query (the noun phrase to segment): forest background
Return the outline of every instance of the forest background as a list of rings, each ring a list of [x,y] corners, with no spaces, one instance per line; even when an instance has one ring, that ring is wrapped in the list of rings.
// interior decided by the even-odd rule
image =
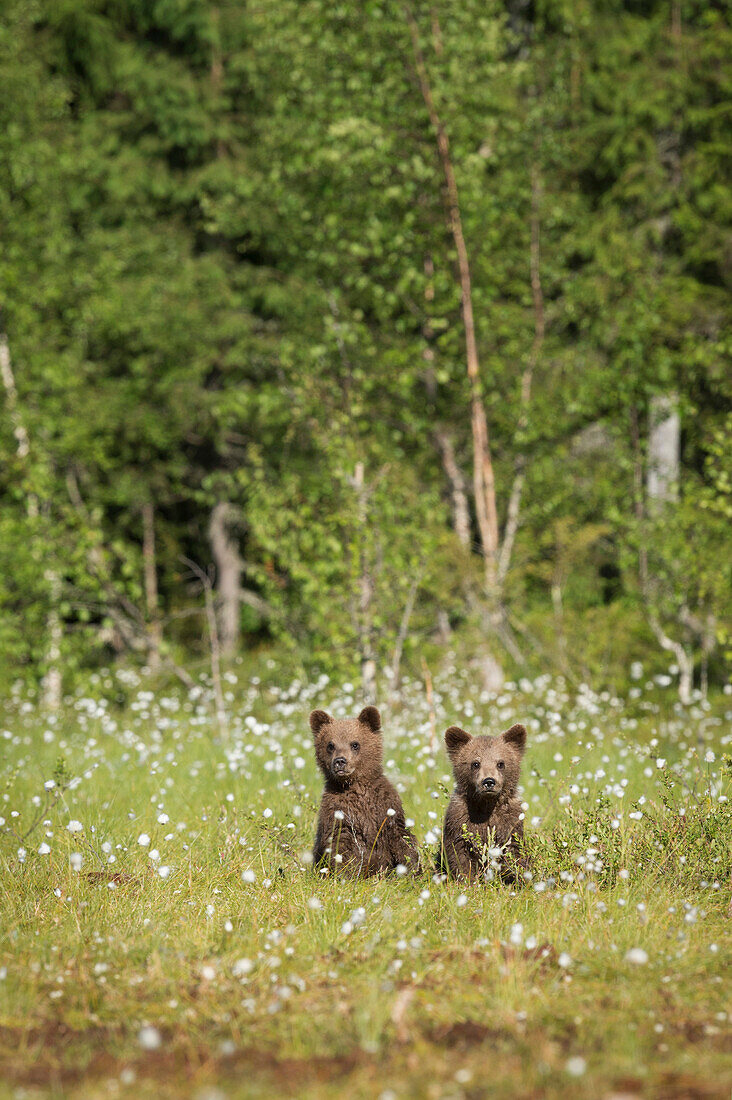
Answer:
[[[75,683],[112,660],[131,661],[190,684],[191,674],[276,650],[304,671],[357,677],[367,698],[409,673],[427,678],[448,647],[497,690],[505,677],[547,671],[598,686],[626,686],[635,664],[676,677],[682,702],[725,682],[730,654],[729,524],[732,511],[730,328],[730,33],[725,4],[669,0],[543,0],[336,3],[331,0],[5,0],[0,21],[0,374],[0,679],[35,683],[52,709]]]

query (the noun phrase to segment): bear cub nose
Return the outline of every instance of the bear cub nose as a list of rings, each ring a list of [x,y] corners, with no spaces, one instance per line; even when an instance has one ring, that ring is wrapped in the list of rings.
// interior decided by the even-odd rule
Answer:
[[[496,784],[496,780],[491,777],[487,777],[482,781],[482,785],[484,789],[488,790],[492,790]]]
[[[333,770],[337,772],[342,771],[345,769],[347,762],[345,757],[340,756],[333,759]]]

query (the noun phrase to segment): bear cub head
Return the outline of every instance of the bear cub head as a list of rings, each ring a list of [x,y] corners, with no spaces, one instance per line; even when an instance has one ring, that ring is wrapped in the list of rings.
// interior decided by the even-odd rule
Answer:
[[[314,710],[310,716],[310,726],[314,736],[316,760],[327,782],[336,789],[344,789],[358,782],[368,781],[379,777],[382,773],[382,750],[381,721],[378,709],[373,706],[366,706],[356,719],[335,719],[323,710]]]
[[[471,802],[479,801],[488,804],[496,802],[501,796],[509,797],[515,793],[519,780],[521,763],[528,733],[523,725],[517,724],[497,737],[483,735],[474,737],[459,727],[453,725],[445,732],[445,742],[459,791]]]

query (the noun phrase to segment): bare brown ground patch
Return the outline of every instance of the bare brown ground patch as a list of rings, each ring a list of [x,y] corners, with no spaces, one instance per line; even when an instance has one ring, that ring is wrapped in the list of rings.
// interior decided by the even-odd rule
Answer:
[[[123,1070],[133,1070],[137,1079],[170,1083],[175,1080],[191,1082],[199,1078],[223,1079],[251,1074],[265,1076],[281,1091],[295,1094],[303,1087],[336,1080],[372,1060],[360,1051],[339,1057],[312,1056],[307,1058],[280,1057],[275,1050],[252,1048],[239,1049],[230,1055],[220,1054],[203,1045],[182,1041],[170,1041],[166,1049],[141,1053],[121,1058],[105,1047],[121,1037],[121,1029],[97,1027],[77,1031],[61,1023],[48,1022],[41,1027],[29,1029],[0,1027],[0,1072],[7,1083],[28,1088],[71,1086],[105,1078],[118,1077]]]

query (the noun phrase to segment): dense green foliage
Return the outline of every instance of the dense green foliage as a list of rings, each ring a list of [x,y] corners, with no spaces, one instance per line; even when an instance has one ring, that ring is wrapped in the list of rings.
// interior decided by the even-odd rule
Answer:
[[[470,263],[482,379],[502,524],[518,461],[527,474],[516,542],[503,596],[516,638],[504,661],[553,664],[572,676],[621,681],[631,660],[652,650],[665,668],[659,636],[679,645],[705,677],[722,678],[729,620],[730,251],[729,126],[731,33],[722,4],[622,0],[414,4],[314,0],[6,0],[0,19],[0,304],[18,395],[0,408],[0,652],[9,674],[46,671],[55,613],[66,679],[143,636],[156,610],[145,604],[142,508],[154,505],[157,577],[165,652],[205,656],[205,626],[183,557],[208,567],[210,512],[220,500],[232,507],[245,587],[259,597],[241,605],[243,645],[282,638],[319,667],[351,670],[366,644],[381,667],[391,661],[401,631],[406,662],[455,627],[477,652],[487,631],[478,557],[451,530],[450,493],[435,432],[447,433],[469,485],[472,447],[459,288],[435,138],[417,79],[409,19],[415,19],[434,98],[449,136]],[[672,395],[682,426],[678,497],[653,511],[643,499],[650,410],[658,395]],[[538,346],[530,258],[535,229],[545,333]],[[535,353],[530,404],[522,406],[521,376]],[[28,435],[28,455],[17,450],[18,423]],[[363,462],[365,490],[359,498],[354,473]]]

